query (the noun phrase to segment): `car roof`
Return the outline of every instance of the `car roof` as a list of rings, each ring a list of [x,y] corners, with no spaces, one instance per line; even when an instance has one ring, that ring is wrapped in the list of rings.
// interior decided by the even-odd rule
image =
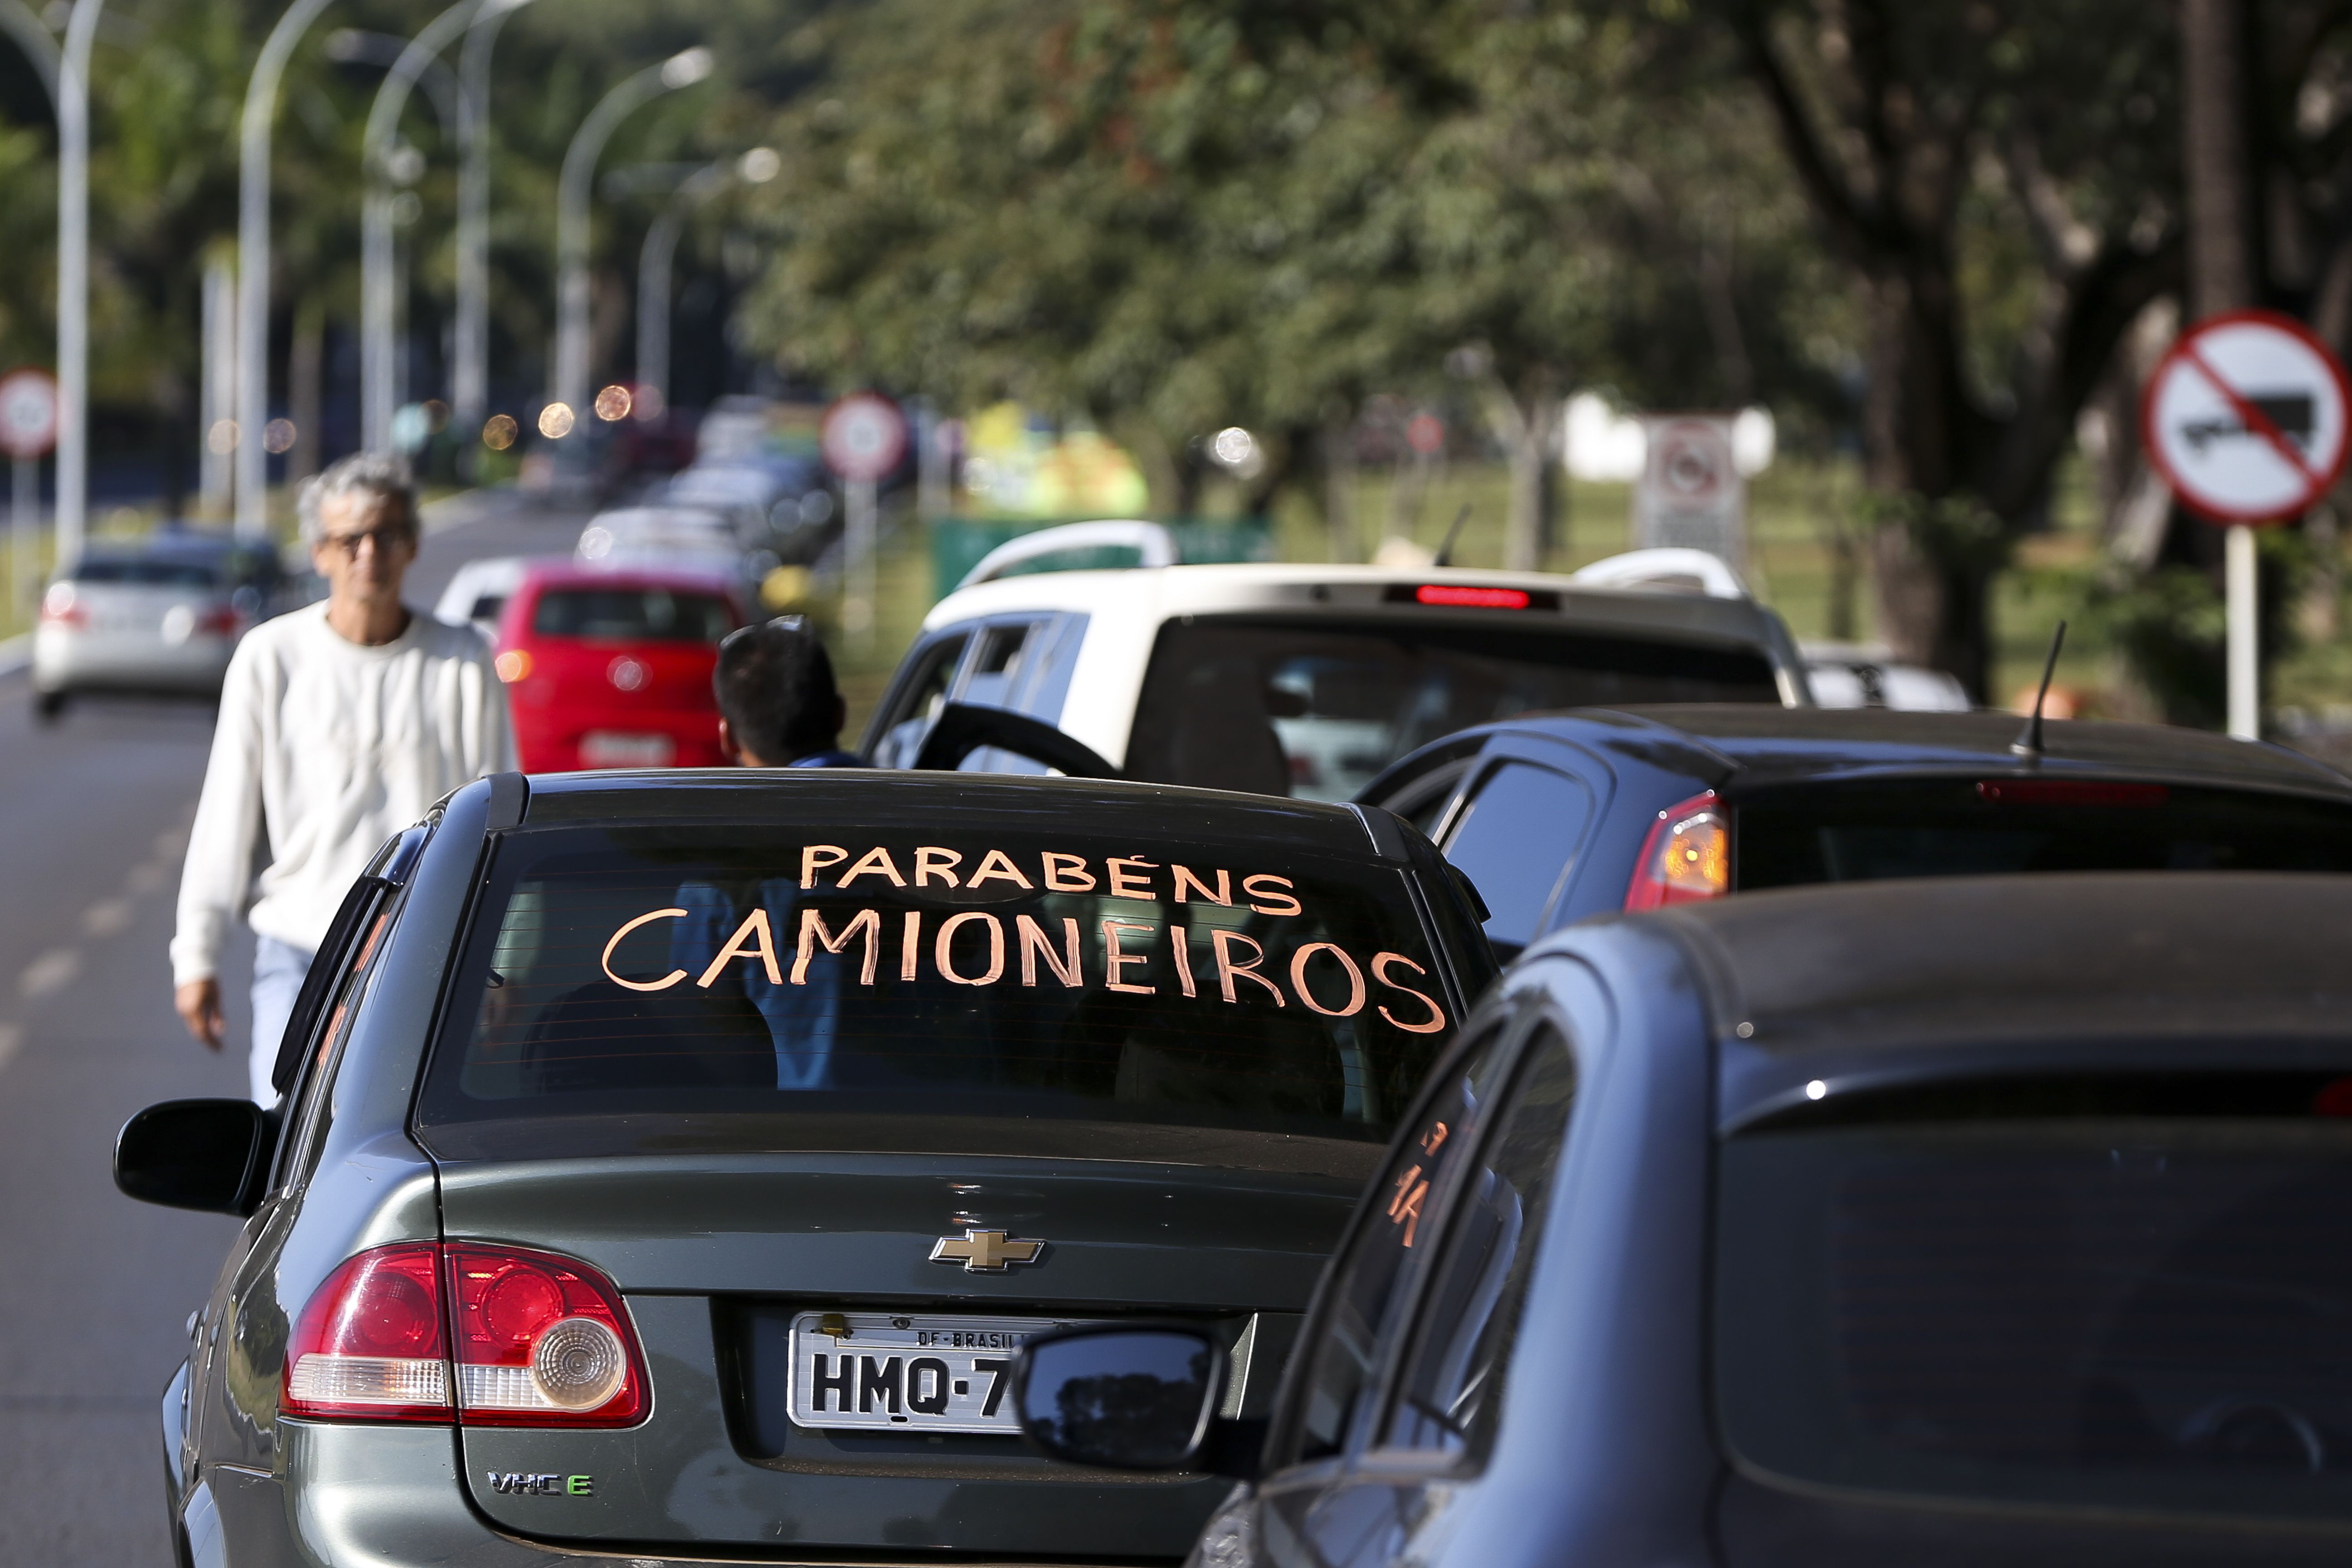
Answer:
[[[1003,577],[951,593],[932,608],[923,623],[927,630],[966,619],[1028,611],[1074,611],[1149,626],[1176,616],[1280,610],[1322,613],[1360,612],[1434,618],[1468,616],[1491,625],[1499,617],[1521,616],[1536,626],[1557,617],[1573,620],[1580,628],[1678,633],[1703,640],[1775,648],[1772,615],[1755,601],[1650,590],[1594,588],[1559,574],[1454,568],[1399,569],[1362,565],[1243,563],[1037,573]],[[1463,610],[1386,604],[1381,594],[1391,585],[1423,584],[1514,588],[1559,595],[1559,611]]]
[[[2069,1054],[2111,1069],[2212,1061],[2217,1040],[2224,1061],[2255,1061],[2261,1043],[2318,1043],[2352,1064],[2352,965],[2344,961],[2345,933],[2352,929],[2352,877],[2312,873],[2116,872],[1876,881],[1764,891],[1612,921],[1665,930],[1692,956],[1724,1059],[1723,1086],[1727,1118],[1789,1103],[1812,1082],[1830,1091],[1908,1066],[1966,1067],[1996,1058],[2021,1068]]]
[[[1683,754],[1669,761],[1741,790],[1806,780],[1923,773],[2067,773],[2352,796],[2352,779],[2312,758],[2274,744],[2244,742],[2184,728],[2102,721],[2047,721],[2042,757],[2023,758],[2012,750],[2023,722],[2014,714],[1982,710],[1966,713],[1864,709],[1783,708],[1766,704],[1660,704],[1520,715],[1468,730],[1432,744],[1460,754],[1480,737],[1517,731],[1573,742],[1603,752],[1632,752],[1654,763],[1677,745]],[[1412,757],[1396,766],[1410,771]]]
[[[667,822],[775,823],[867,820],[879,827],[991,826],[1069,832],[1075,824],[1096,835],[1131,837],[1140,856],[1185,837],[1279,847],[1370,860],[1382,854],[1366,816],[1355,807],[1181,786],[1046,777],[858,769],[721,769],[621,770],[531,777],[524,826]]]

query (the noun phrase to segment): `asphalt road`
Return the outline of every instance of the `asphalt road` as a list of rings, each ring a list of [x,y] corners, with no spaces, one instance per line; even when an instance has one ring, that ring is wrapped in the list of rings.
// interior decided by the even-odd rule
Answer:
[[[187,1037],[172,1013],[167,954],[180,863],[209,744],[213,710],[204,704],[120,700],[79,702],[56,727],[33,725],[26,677],[0,677],[0,1473],[8,1479],[0,1515],[0,1563],[68,1568],[167,1568],[172,1560],[161,1493],[160,1406],[163,1386],[184,1354],[186,1315],[205,1298],[236,1226],[233,1219],[155,1208],[120,1196],[109,1173],[113,1133],[129,1114],[157,1100],[243,1092],[244,994],[234,979],[251,960],[244,943],[228,959],[230,1049],[213,1057]],[[581,514],[507,505],[459,510],[465,519],[427,537],[410,584],[410,602],[428,605],[460,561],[478,554],[568,552]]]

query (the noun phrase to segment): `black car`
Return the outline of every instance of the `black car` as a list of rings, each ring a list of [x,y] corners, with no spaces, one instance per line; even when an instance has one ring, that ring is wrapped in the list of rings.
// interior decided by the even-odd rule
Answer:
[[[2057,870],[2199,869],[2352,871],[2352,779],[2295,752],[2187,730],[2108,722],[2048,722],[2035,748],[2012,715],[1769,707],[1752,704],[1643,706],[1523,716],[1464,731],[1400,759],[1359,795],[1418,825],[1475,884],[1490,911],[1485,929],[1506,959],[1539,935],[1602,911],[1654,908],[1743,890],[1838,881]]]
[[[1121,1561],[1180,1555],[1223,1490],[1211,1479],[1113,1481],[1025,1452],[1005,1392],[1010,1352],[1051,1324],[1172,1316],[1209,1332],[1239,1368],[1235,1415],[1264,1408],[1317,1276],[1392,1129],[1492,970],[1471,912],[1427,842],[1379,811],[1118,784],[800,769],[487,779],[396,839],[354,889],[308,980],[278,1064],[284,1119],[242,1101],[181,1101],[144,1110],[121,1135],[116,1180],[134,1196],[247,1215],[164,1406],[165,1471],[182,1552],[199,1563],[545,1563],[562,1547],[617,1558],[897,1562],[953,1550],[997,1560]]]
[[[1780,891],[1580,926],[1534,947],[1473,1016],[1396,1142],[1323,1281],[1264,1441],[1211,1405],[1226,1372],[1213,1341],[1185,1326],[1045,1335],[1016,1357],[1015,1387],[1032,1440],[1066,1458],[1255,1477],[1209,1524],[1193,1561],[1223,1568],[1504,1568],[1612,1563],[1833,1568],[2336,1563],[2352,1529],[2352,878],[2221,874],[1967,879]]]

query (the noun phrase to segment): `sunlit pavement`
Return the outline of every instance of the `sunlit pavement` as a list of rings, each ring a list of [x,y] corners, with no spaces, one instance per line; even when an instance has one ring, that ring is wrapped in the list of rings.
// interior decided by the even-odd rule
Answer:
[[[34,725],[26,676],[0,676],[0,1468],[9,1481],[0,1517],[0,1564],[68,1568],[166,1568],[172,1560],[161,1489],[160,1405],[164,1384],[184,1353],[184,1320],[207,1294],[236,1226],[234,1220],[137,1205],[115,1193],[109,1172],[112,1138],[123,1119],[154,1100],[243,1092],[245,942],[228,957],[231,1049],[215,1058],[187,1037],[172,1013],[166,953],[183,848],[209,743],[214,711],[203,703],[93,700],[78,702],[55,728]],[[428,605],[458,563],[478,554],[567,552],[583,515],[499,501],[431,534],[422,549],[410,602]]]

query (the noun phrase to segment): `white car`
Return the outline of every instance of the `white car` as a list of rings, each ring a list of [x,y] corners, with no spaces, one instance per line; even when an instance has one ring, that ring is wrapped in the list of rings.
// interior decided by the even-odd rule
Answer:
[[[1882,708],[1905,710],[1966,711],[1972,708],[1965,689],[1957,679],[1944,671],[1897,662],[1889,647],[1880,644],[1807,641],[1800,645],[1817,704],[1833,708]]]
[[[482,557],[460,564],[435,605],[435,618],[454,625],[471,624],[488,636],[494,636],[505,603],[520,585],[534,560],[527,557]]]
[[[1425,742],[1473,724],[1532,710],[1655,701],[1747,701],[1803,706],[1811,700],[1798,647],[1780,617],[1732,584],[1598,586],[1560,575],[1456,569],[1275,564],[1180,565],[1168,533],[1151,523],[1106,522],[1041,531],[994,552],[930,612],[865,734],[864,750],[877,766],[909,766],[948,703],[1003,709],[1057,728],[1132,778],[1345,801],[1390,763]],[[962,760],[969,771],[1043,771],[1040,763],[985,746]],[[1051,571],[1055,552],[1091,563],[1122,547],[1139,562],[1133,569]]]
[[[645,567],[697,574],[727,583],[737,590],[745,604],[758,604],[761,580],[779,563],[772,552],[748,543],[733,520],[716,510],[688,507],[651,506],[614,510],[596,515],[580,534],[574,556],[583,565]]]
[[[77,693],[101,690],[216,694],[236,644],[251,626],[287,606],[288,584],[273,552],[214,535],[169,528],[138,543],[96,542],[49,584],[42,596],[31,661],[36,713],[44,721],[56,719]]]

